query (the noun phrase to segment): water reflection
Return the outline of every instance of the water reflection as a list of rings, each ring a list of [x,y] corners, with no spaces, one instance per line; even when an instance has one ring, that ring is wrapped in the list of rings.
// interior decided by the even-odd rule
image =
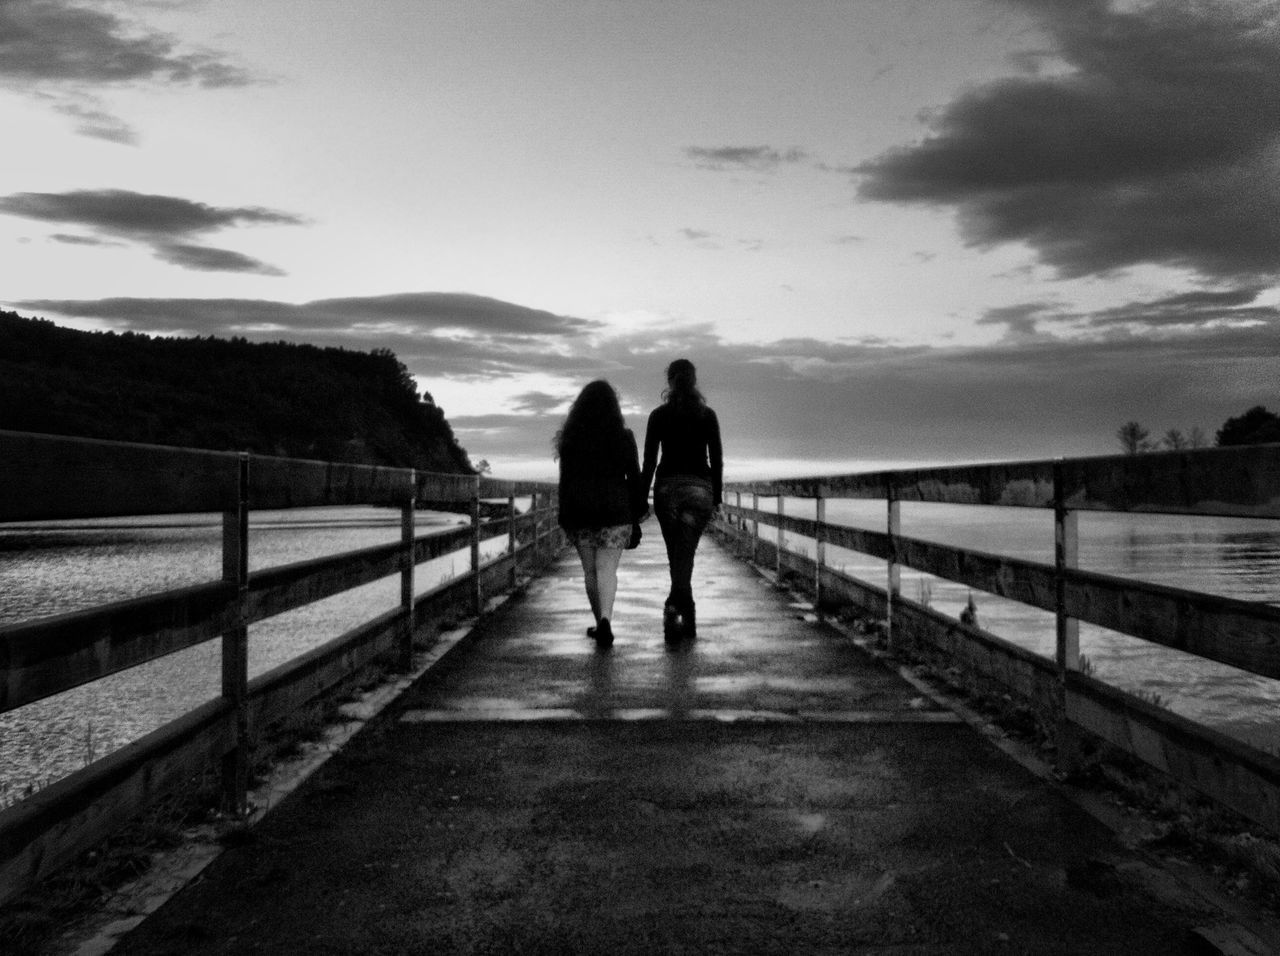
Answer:
[[[611,716],[615,709],[614,691],[615,687],[616,656],[611,649],[597,649],[587,657],[587,680],[588,692],[582,706],[583,713],[593,718],[605,718]]]
[[[663,658],[665,683],[664,687],[668,710],[673,718],[682,719],[688,716],[694,705],[694,690],[696,674],[695,657],[693,646],[686,642],[669,647]]]

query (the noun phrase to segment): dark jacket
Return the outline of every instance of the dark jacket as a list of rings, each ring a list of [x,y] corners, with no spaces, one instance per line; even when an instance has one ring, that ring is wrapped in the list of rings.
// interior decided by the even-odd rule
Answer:
[[[678,476],[692,476],[706,479],[711,483],[714,503],[721,504],[722,495],[723,456],[718,418],[710,407],[699,405],[681,409],[669,404],[662,404],[650,414],[646,431],[642,482],[646,495],[655,475],[659,479]],[[661,461],[657,460],[661,448]]]
[[[567,531],[630,524],[644,515],[647,510],[647,493],[641,486],[637,444],[633,432],[627,428],[611,447],[594,448],[584,453],[571,451],[561,454],[559,481],[559,525]]]

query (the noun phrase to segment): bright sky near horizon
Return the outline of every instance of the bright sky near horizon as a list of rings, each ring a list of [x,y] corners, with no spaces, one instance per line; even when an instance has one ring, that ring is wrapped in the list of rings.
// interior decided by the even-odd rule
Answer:
[[[690,357],[722,422],[730,478],[827,473],[902,464],[1116,453],[1116,428],[1136,419],[1158,437],[1169,429],[1212,431],[1253,404],[1280,404],[1280,16],[1274,0],[400,0],[0,0],[0,127],[6,131],[0,191],[0,307],[80,328],[289,341],[394,351],[444,410],[464,447],[501,477],[552,476],[551,438],[576,390],[596,376],[613,381],[639,434],[671,358]]]

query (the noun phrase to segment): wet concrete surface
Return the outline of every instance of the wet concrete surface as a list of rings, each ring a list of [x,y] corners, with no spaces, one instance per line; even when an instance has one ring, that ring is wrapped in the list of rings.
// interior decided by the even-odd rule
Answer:
[[[667,569],[655,523],[649,522],[641,550],[623,556],[613,648],[601,652],[584,633],[590,619],[575,555],[478,625],[474,643],[451,668],[430,674],[190,885],[121,942],[116,953],[423,953],[1162,953],[1201,953],[1191,931],[1221,917],[1115,840],[1108,830],[951,715],[708,541],[694,570],[700,635],[691,645],[668,649],[660,628]]]

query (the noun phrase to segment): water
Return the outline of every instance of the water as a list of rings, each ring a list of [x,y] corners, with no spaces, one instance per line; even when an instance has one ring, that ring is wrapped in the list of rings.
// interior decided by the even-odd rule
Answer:
[[[1280,606],[1280,520],[1083,512],[1079,514],[1079,565],[1081,569]],[[1123,689],[1156,695],[1174,711],[1273,752],[1280,748],[1280,682],[1153,644],[1086,623],[1080,623],[1080,646],[1096,677]],[[902,535],[1053,565],[1054,519],[1050,510],[903,502],[900,507]],[[902,595],[957,618],[972,594],[978,610],[978,623],[986,630],[1052,660],[1055,654],[1055,620],[1053,614],[904,567],[901,572]],[[826,521],[883,532],[888,524],[884,501],[827,500]],[[826,563],[883,589],[886,579],[885,562],[827,545]],[[785,514],[813,519],[814,502],[787,498]],[[813,540],[788,534],[786,548],[813,557]],[[761,500],[761,510],[776,511],[776,499]],[[777,529],[762,525],[761,535],[773,538]]]
[[[208,514],[0,525],[0,625],[93,607],[101,604],[217,580],[221,577],[221,516]],[[0,806],[6,805],[31,786],[41,786],[77,770],[220,694],[220,641],[214,640],[0,715]],[[251,571],[397,541],[402,533],[398,509],[362,507],[253,512],[250,520],[249,551]],[[398,574],[252,625],[249,630],[249,676],[273,668],[400,604]],[[468,549],[417,566],[414,588],[419,594],[470,569]],[[466,522],[458,515],[418,512],[418,534]],[[505,537],[487,542],[481,549],[486,558],[505,550]]]

